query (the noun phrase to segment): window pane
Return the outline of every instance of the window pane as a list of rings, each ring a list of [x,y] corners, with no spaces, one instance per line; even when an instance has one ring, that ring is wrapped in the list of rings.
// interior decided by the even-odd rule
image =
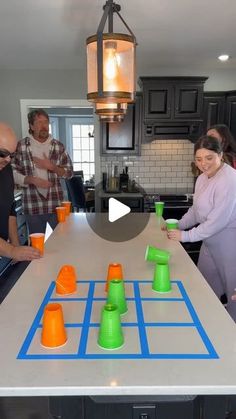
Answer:
[[[84,149],[89,149],[90,145],[90,140],[87,136],[87,138],[82,138],[81,141],[81,148]]]
[[[88,136],[94,134],[94,124],[87,124],[79,123],[75,123],[71,120],[70,125],[70,131],[72,144],[73,156],[73,166],[75,171],[79,170],[83,170],[84,176],[84,180],[90,180],[92,176],[94,176],[95,172],[94,155],[94,137]]]
[[[72,127],[72,137],[80,137],[80,125],[77,125],[73,124]]]
[[[80,149],[81,148],[80,139],[81,138],[74,138],[72,139],[73,143],[73,150],[75,148],[76,149]]]
[[[82,160],[81,158],[82,162],[89,162],[90,160],[90,155],[89,150],[82,150]]]
[[[81,170],[81,163],[74,163],[73,166],[74,171]]]
[[[81,151],[77,151],[73,150],[73,161],[76,162],[82,161],[81,160]]]
[[[88,125],[81,125],[81,137],[89,137],[89,130],[90,132],[89,127]]]
[[[94,150],[94,138],[90,138],[90,150]]]

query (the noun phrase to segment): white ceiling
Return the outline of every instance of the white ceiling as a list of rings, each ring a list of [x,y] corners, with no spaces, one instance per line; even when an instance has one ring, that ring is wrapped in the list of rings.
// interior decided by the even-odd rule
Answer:
[[[191,75],[195,70],[195,75],[204,75],[216,71],[236,69],[236,0],[116,0],[121,6],[121,14],[135,34],[138,42],[137,53],[137,75],[173,74]],[[7,69],[79,69],[86,72],[86,38],[95,33],[102,15],[102,10],[105,0],[2,0],[0,4],[0,70]],[[228,63],[222,63],[217,60],[217,56],[222,53],[229,53],[232,58]],[[114,16],[114,31],[125,30],[118,18]]]

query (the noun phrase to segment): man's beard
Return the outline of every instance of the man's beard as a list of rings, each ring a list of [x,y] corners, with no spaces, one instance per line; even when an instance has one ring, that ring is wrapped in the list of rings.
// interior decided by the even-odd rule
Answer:
[[[39,133],[39,138],[43,139],[47,139],[49,135],[49,131],[47,130],[40,130]]]

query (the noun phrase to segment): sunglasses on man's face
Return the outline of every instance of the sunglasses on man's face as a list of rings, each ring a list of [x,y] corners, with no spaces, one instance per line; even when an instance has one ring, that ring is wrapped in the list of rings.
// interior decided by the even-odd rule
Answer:
[[[15,154],[16,153],[12,153],[9,151],[4,149],[0,149],[0,158],[4,158],[8,157],[13,158]]]

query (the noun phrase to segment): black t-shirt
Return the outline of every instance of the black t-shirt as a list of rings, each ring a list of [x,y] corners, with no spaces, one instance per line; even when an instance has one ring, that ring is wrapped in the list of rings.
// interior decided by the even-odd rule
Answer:
[[[10,164],[6,165],[0,172],[0,237],[5,240],[9,239],[8,238],[8,228],[9,216],[11,215],[15,216],[14,191],[14,183],[12,169]]]

